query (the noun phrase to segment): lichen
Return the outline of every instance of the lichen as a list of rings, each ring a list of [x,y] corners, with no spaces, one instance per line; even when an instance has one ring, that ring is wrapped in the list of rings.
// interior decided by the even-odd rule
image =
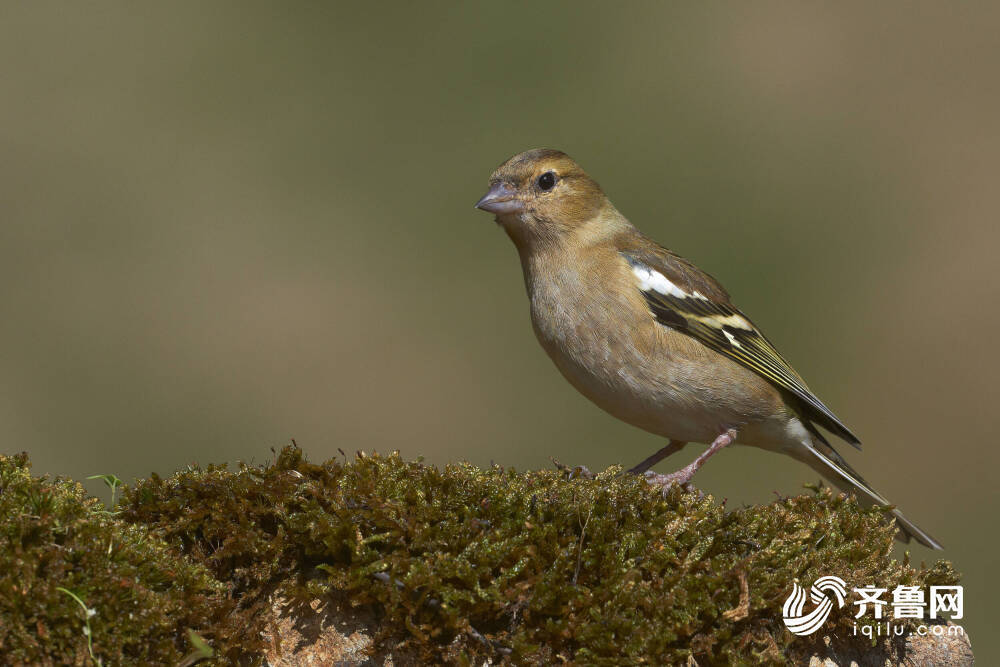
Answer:
[[[591,478],[565,470],[519,471],[457,464],[442,469],[388,455],[311,464],[297,447],[285,447],[268,466],[190,468],[166,478],[152,476],[125,490],[117,516],[99,515],[76,485],[28,479],[24,461],[12,463],[21,487],[63,489],[64,502],[94,536],[52,556],[43,549],[0,556],[23,563],[20,575],[0,575],[0,651],[15,641],[26,661],[45,645],[48,655],[80,656],[80,613],[65,596],[44,592],[61,585],[79,591],[104,621],[94,628],[95,654],[132,659],[124,647],[142,646],[145,658],[171,658],[185,650],[184,631],[192,628],[216,649],[219,660],[253,660],[261,650],[269,599],[277,593],[294,605],[307,605],[332,593],[380,613],[381,641],[400,643],[424,661],[464,663],[484,660],[532,664],[572,661],[586,664],[677,663],[693,657],[701,664],[782,662],[793,638],[781,623],[781,607],[795,579],[806,584],[827,573],[885,586],[947,584],[958,581],[949,563],[917,568],[892,557],[893,530],[881,511],[860,509],[853,499],[822,489],[762,506],[730,510],[708,497],[674,488],[666,497],[613,467]],[[38,601],[31,614],[10,603],[15,584]],[[3,530],[12,535],[30,534],[38,519],[24,516]],[[11,500],[4,471],[2,502],[25,512],[28,494]],[[825,634],[847,635],[851,617],[829,620]],[[120,593],[140,587],[132,580],[160,582],[145,597]],[[113,576],[108,574],[107,540],[120,544]],[[124,613],[138,609],[156,623],[122,623]],[[81,560],[77,569],[42,567],[53,558]],[[822,638],[794,638],[797,653]],[[147,631],[160,639],[147,646]],[[53,541],[52,527],[40,543]],[[0,459],[5,472],[14,459]]]

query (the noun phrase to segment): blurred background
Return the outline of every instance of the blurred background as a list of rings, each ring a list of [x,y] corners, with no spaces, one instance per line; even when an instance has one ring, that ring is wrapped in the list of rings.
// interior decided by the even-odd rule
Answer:
[[[439,465],[464,459],[525,469],[550,466],[549,457],[595,469],[639,461],[664,443],[593,408],[560,377],[533,338],[517,253],[490,216],[472,209],[492,169],[513,153],[542,145],[570,152],[641,229],[718,277],[816,391],[866,443],[864,453],[839,448],[870,481],[943,543],[966,581],[966,624],[980,662],[1000,659],[989,639],[996,595],[998,450],[991,429],[997,410],[1000,207],[1000,10],[996,4],[651,4],[507,3],[399,5],[388,12],[353,6],[189,2],[153,4],[7,3],[0,32],[0,450],[30,452],[36,471],[74,476],[113,472],[126,480],[199,462],[263,461],[292,438],[316,461],[359,450],[399,451]],[[711,461],[697,477],[698,485],[735,506],[795,493],[817,476],[799,463],[757,450],[736,448]],[[660,469],[678,468],[701,450],[693,447]],[[938,557],[914,545],[915,561]]]

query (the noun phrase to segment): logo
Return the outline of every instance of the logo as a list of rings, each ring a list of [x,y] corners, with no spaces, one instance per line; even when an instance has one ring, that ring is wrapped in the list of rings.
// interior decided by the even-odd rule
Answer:
[[[804,636],[811,634],[818,630],[827,619],[833,608],[833,601],[827,596],[826,592],[832,593],[836,600],[838,608],[842,608],[845,603],[845,597],[847,593],[847,585],[845,581],[835,576],[825,576],[816,580],[810,588],[809,597],[813,604],[818,605],[808,613],[803,614],[806,598],[806,592],[798,583],[794,583],[793,590],[785,602],[783,608],[783,619],[786,626],[793,634]]]
[[[890,588],[867,585],[850,589],[855,599],[852,604],[858,608],[854,618],[854,635],[860,634],[868,638],[887,636],[902,636],[911,631],[919,635],[950,636],[964,636],[964,628],[953,622],[964,617],[964,588],[959,585],[931,585],[928,592],[917,586],[898,585],[891,592],[892,602],[882,597],[890,592]],[[845,581],[837,576],[823,576],[816,580],[810,588],[808,597],[814,607],[809,611],[805,611],[807,600],[806,590],[796,582],[782,609],[783,621],[790,632],[801,637],[813,634],[823,625],[833,611],[835,601],[838,609],[845,607],[848,589]],[[914,619],[908,623],[892,623],[888,620],[887,607],[891,607],[893,620]],[[864,616],[870,616],[871,621],[858,621]]]

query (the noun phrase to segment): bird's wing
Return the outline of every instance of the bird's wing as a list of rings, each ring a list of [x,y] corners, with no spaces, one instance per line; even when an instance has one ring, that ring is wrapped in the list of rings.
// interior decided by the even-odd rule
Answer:
[[[780,389],[793,396],[805,420],[817,423],[860,449],[858,439],[808,388],[802,379],[749,319],[729,302],[729,295],[716,280],[673,252],[644,239],[642,243],[631,242],[618,249],[632,269],[637,287],[645,298],[653,315],[659,323],[691,336],[711,349],[728,357],[759,374]]]

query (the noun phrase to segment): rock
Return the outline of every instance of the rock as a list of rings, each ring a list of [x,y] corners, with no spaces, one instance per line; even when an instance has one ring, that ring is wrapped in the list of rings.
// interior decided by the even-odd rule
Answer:
[[[789,656],[795,662],[806,662],[811,667],[957,667],[972,666],[974,661],[970,640],[964,631],[958,632],[952,628],[961,628],[949,622],[943,625],[931,626],[944,629],[941,635],[930,633],[926,635],[910,634],[905,637],[884,638],[873,647],[864,636],[857,641],[841,639],[833,642],[830,637],[823,638],[826,648],[820,653],[809,656],[807,661],[794,654]]]
[[[323,665],[378,667],[395,667],[421,664],[420,659],[397,639],[375,641],[383,629],[372,609],[368,607],[353,607],[343,596],[330,598],[325,604],[318,600],[303,608],[293,608],[282,598],[276,598],[272,604],[273,617],[272,629],[266,636],[271,648],[265,652],[266,664],[272,667]],[[790,651],[786,656],[794,664],[806,664],[810,667],[963,667],[973,665],[974,659],[969,637],[952,629],[960,626],[949,624],[937,626],[944,629],[940,635],[932,633],[924,635],[911,634],[906,637],[883,638],[873,648],[866,638],[824,638],[825,649],[810,656]],[[698,665],[692,658],[688,665]]]
[[[352,607],[344,596],[335,596],[325,601],[315,600],[307,607],[295,607],[279,596],[272,601],[273,617],[270,630],[264,634],[270,646],[265,652],[266,664],[272,667],[287,667],[313,665],[321,666],[338,665],[343,667],[357,665],[390,667],[417,664],[413,656],[398,648],[375,647],[375,639],[381,627],[371,607]]]

